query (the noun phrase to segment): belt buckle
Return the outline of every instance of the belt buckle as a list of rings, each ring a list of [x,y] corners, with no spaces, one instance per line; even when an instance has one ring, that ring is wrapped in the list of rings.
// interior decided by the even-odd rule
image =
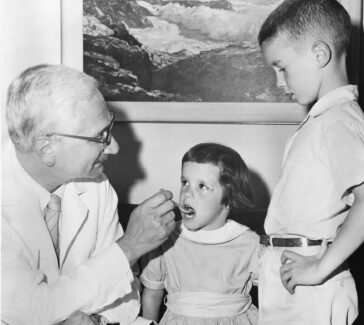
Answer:
[[[300,247],[306,247],[304,248],[308,247],[308,238],[306,237],[302,237],[301,240],[301,244],[302,246]]]
[[[269,243],[271,247],[274,247],[273,242],[274,237],[273,236],[269,236]]]

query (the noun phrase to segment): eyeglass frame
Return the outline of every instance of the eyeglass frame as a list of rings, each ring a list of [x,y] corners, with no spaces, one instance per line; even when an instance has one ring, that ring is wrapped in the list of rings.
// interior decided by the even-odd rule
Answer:
[[[106,138],[101,135],[97,137],[90,137],[86,136],[74,135],[64,133],[60,133],[56,132],[46,134],[45,136],[49,137],[54,135],[59,136],[65,137],[78,139],[87,141],[99,143],[106,146],[110,145],[112,137],[111,130],[114,124],[114,122],[115,116],[113,112],[110,112],[111,116],[111,120],[109,125],[105,128],[104,127],[103,134],[106,130],[107,132],[107,136]]]

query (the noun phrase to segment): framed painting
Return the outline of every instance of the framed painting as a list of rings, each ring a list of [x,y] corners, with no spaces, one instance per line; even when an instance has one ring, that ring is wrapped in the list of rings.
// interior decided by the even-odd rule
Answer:
[[[236,123],[289,124],[300,123],[306,114],[306,110],[293,102],[276,87],[274,73],[263,61],[257,41],[257,34],[262,23],[266,17],[282,0],[111,0],[62,0],[62,63],[84,71],[97,79],[102,93],[111,109],[121,113],[119,118],[135,122]],[[353,17],[353,22],[362,18],[354,16],[362,6],[361,0],[342,0]],[[358,52],[354,57],[359,57],[359,44],[352,50]]]

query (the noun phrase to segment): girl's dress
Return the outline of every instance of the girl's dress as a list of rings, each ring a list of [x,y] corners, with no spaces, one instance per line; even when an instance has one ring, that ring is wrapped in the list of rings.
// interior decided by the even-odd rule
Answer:
[[[224,226],[216,230],[208,231],[201,230],[194,232],[187,230],[180,221],[175,230],[164,244],[149,254],[140,278],[141,282],[150,289],[161,289],[165,288],[168,294],[165,300],[167,309],[159,324],[166,325],[206,325],[217,324],[221,325],[246,324],[257,324],[257,308],[253,305],[249,293],[253,282],[257,277],[259,245],[259,236],[249,228],[229,219]]]

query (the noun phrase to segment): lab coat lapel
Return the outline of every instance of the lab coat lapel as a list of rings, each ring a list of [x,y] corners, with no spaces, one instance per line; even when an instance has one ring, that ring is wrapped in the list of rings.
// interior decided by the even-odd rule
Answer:
[[[43,216],[39,198],[39,190],[35,191],[33,186],[37,186],[33,179],[26,173],[20,165],[15,155],[15,151],[13,145],[7,141],[2,149],[2,187],[7,194],[2,196],[2,218],[6,218],[9,226],[13,228],[15,232],[19,234],[19,238],[22,242],[24,249],[24,253],[28,258],[31,267],[36,268],[41,268],[44,273],[48,274],[54,274],[58,269],[58,263],[56,253],[47,227]]]
[[[62,210],[59,226],[60,262],[60,268],[64,269],[70,262],[73,266],[78,255],[74,253],[74,247],[78,244],[77,240],[87,221],[89,211],[82,199],[85,189],[81,184],[71,183],[66,185],[62,200]]]
[[[46,274],[54,274],[58,269],[58,262],[56,253],[48,230],[42,214],[39,207],[39,201],[35,199],[34,200],[30,199],[22,204],[13,205],[8,208],[4,208],[4,213],[13,216],[7,220],[11,225],[20,235],[31,258],[34,263],[32,266],[37,269],[41,269]],[[28,199],[32,195],[28,192]]]

